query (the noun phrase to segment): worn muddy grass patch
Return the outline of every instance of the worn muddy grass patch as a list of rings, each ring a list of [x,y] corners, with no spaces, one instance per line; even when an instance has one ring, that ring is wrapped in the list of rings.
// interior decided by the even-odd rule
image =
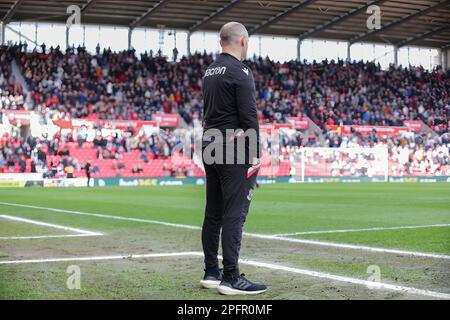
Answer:
[[[227,297],[219,295],[215,290],[202,289],[199,285],[200,274],[195,267],[200,262],[198,257],[172,258],[128,259],[113,261],[49,263],[41,264],[13,266],[0,266],[0,298],[5,299],[157,299],[244,299],[357,299],[366,298],[371,299],[412,298],[416,296],[382,290],[371,290],[364,286],[360,286],[281,271],[277,271],[249,266],[244,266],[253,276],[254,281],[264,281],[269,287],[268,293],[254,297]],[[66,285],[69,276],[66,272],[70,265],[77,265],[80,269],[81,290],[69,290]]]
[[[96,217],[91,214],[101,214],[197,226],[201,226],[204,212],[204,186],[151,188],[50,189],[4,190],[0,195],[0,202],[39,206],[43,208],[11,206],[0,203],[0,214],[7,214],[39,221],[105,233],[102,237],[95,238],[22,240],[0,241],[0,248],[7,256],[0,256],[0,261],[29,259],[201,251],[200,231],[141,222]],[[244,231],[266,234],[276,234],[292,232],[450,223],[448,184],[422,185],[364,184],[356,185],[283,185],[263,186],[257,192]],[[200,289],[197,284],[203,273],[202,258],[168,258],[78,263],[82,273],[82,290],[67,290],[67,266],[76,263],[54,263],[0,266],[0,298],[67,299],[225,299],[214,292]],[[450,292],[450,263],[443,260],[347,249],[254,238],[243,236],[242,258],[256,261],[362,279],[368,279],[367,266],[378,265],[381,270],[381,279],[389,283],[442,292]],[[392,299],[427,298],[388,291],[370,290],[364,286],[244,265],[240,268],[253,280],[269,284],[269,292],[257,299]],[[400,230],[305,236],[299,238],[314,239],[427,252],[447,253],[449,244],[448,228]],[[11,231],[17,236],[20,230],[13,230],[0,222],[0,230]],[[46,206],[73,211],[69,212],[49,210]]]

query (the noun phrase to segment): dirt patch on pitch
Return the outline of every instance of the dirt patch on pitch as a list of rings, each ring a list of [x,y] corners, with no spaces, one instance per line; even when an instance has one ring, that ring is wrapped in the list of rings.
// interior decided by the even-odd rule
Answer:
[[[380,266],[382,282],[448,293],[450,292],[450,261],[446,260],[412,257],[344,249],[329,248],[320,246],[244,237],[241,257],[246,259],[259,261],[362,279],[368,279],[367,268],[372,265]],[[198,281],[202,274],[202,259],[197,257],[176,257],[79,263],[89,274],[86,291],[72,298],[177,299],[215,299],[220,297],[215,294],[198,288]],[[201,251],[200,232],[193,230],[185,230],[154,226],[150,226],[112,232],[102,237],[70,239],[47,239],[28,241],[0,241],[0,251],[8,254],[8,258],[0,258],[0,261],[43,258],[118,255],[194,251]],[[250,278],[267,283],[271,289],[266,295],[257,297],[263,299],[425,299],[426,297],[383,290],[372,290],[367,287],[285,272],[247,266],[241,266],[242,271],[248,274]],[[60,286],[61,279],[66,279],[65,269],[69,263],[41,264],[9,266],[0,266],[3,272],[15,276],[26,291],[28,275],[33,278],[33,297],[39,296],[39,291],[44,297],[49,288]],[[71,297],[67,290],[57,289],[51,297]],[[181,293],[174,294],[172,290],[177,286],[182,286]],[[113,295],[107,293],[118,286]]]

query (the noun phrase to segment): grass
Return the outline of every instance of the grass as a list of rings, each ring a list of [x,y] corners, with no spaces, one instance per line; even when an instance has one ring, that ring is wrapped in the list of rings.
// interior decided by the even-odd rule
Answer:
[[[32,236],[42,236],[59,235],[70,234],[66,231],[44,226],[40,226],[22,222],[15,221],[11,221],[4,219],[0,217],[0,237],[12,237],[19,236],[23,237]],[[71,233],[74,234],[74,232]]]
[[[256,193],[245,231],[270,234],[320,230],[326,230],[356,228],[386,227],[429,224],[450,223],[450,184],[361,184],[355,185],[337,184],[327,185],[276,185],[264,186]],[[24,189],[2,190],[0,201],[40,206],[141,218],[196,225],[200,226],[203,220],[204,200],[204,188],[196,186],[182,187],[153,187],[86,189]],[[0,206],[0,210],[15,213],[30,213],[30,209]],[[72,215],[67,219],[72,220]]]
[[[342,242],[354,244],[367,245],[377,247],[385,247],[399,249],[405,249],[414,251],[429,252],[433,253],[450,254],[450,227],[440,227],[438,228],[410,229],[404,230],[387,230],[364,232],[340,233],[332,234],[310,235],[295,236],[296,238],[307,239],[322,240],[336,242]]]
[[[327,230],[426,225],[433,224],[450,224],[450,185],[442,183],[430,184],[381,184],[348,184],[264,185],[256,193],[245,228],[246,232],[269,234]],[[83,290],[74,292],[64,288],[67,264],[0,266],[0,298],[59,299],[155,299],[203,299],[222,298],[210,292],[199,290],[197,284],[201,261],[188,260],[180,265],[163,259],[157,262],[150,260],[144,264],[137,262],[121,262],[83,263]],[[106,233],[105,237],[81,239],[51,239],[27,241],[0,240],[0,260],[39,257],[79,256],[154,252],[201,251],[198,231],[171,228],[136,222],[108,219],[0,204],[0,213],[61,225]],[[204,186],[185,186],[181,187],[133,187],[85,189],[1,189],[0,202],[4,202],[145,219],[201,226],[204,208]],[[431,260],[426,262],[417,259],[342,251],[245,238],[242,249],[245,257],[364,279],[368,277],[366,270],[369,265],[376,264],[382,267],[386,281],[394,283],[400,282],[445,292],[450,291],[450,267],[448,262]],[[435,253],[450,254],[450,227],[416,229],[305,235],[294,237]],[[274,283],[271,293],[261,298],[297,299],[310,298],[394,298],[398,296],[369,292],[365,289],[350,288],[303,277],[299,278],[254,268],[246,268]],[[46,235],[54,234],[55,230],[0,219],[0,237],[15,236]],[[185,283],[182,291],[175,291],[178,283]],[[291,288],[292,293],[286,293],[286,287]]]

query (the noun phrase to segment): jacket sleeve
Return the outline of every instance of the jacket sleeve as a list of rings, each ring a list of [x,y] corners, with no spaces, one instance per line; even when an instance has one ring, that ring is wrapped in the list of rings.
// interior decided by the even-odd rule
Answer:
[[[254,80],[250,70],[250,74],[248,76],[242,71],[243,75],[236,82],[236,101],[239,117],[240,128],[247,133],[247,130],[253,129],[256,134],[257,141],[256,146],[252,145],[249,146],[250,156],[250,160],[254,157],[260,158],[261,156],[259,123],[256,105],[256,92]]]

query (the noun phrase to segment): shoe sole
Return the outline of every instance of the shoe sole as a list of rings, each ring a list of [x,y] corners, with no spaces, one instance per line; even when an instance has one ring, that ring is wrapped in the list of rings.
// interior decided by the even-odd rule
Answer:
[[[267,291],[267,289],[256,291],[247,291],[235,289],[231,288],[227,286],[223,286],[219,285],[217,288],[218,292],[223,295],[257,295],[263,293]]]
[[[201,279],[200,284],[203,288],[210,289],[215,289],[220,285],[221,281],[211,280],[202,280]]]

